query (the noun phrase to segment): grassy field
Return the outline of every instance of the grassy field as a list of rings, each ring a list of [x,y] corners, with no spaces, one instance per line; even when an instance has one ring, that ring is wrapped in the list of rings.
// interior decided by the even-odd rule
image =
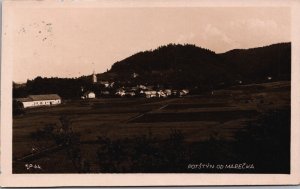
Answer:
[[[227,162],[234,163],[238,160],[242,162],[252,160],[246,157],[256,158],[254,155],[247,156],[237,145],[241,141],[248,145],[253,142],[244,142],[254,132],[261,131],[251,131],[251,125],[255,125],[262,116],[273,111],[290,112],[290,81],[235,86],[225,90],[220,90],[195,96],[187,96],[183,98],[150,99],[140,98],[110,98],[89,100],[65,101],[58,106],[28,109],[24,115],[14,116],[13,121],[13,173],[57,173],[98,172],[243,172],[244,170],[231,169],[226,171],[207,169],[188,170],[185,166],[190,163]],[[45,128],[52,128],[56,131],[63,127],[60,118],[63,116],[69,120],[69,124],[78,139],[75,145],[57,148],[58,143],[51,136],[46,134]],[[256,168],[248,172],[264,172],[285,173],[289,172],[289,162],[285,162],[285,166],[275,168],[272,164],[265,167],[266,162],[257,162]],[[267,158],[283,152],[271,151],[265,151]],[[168,164],[162,161],[163,157],[166,161],[173,158],[173,168],[169,166],[161,166]],[[26,168],[26,164],[38,165],[42,168]],[[289,125],[282,125],[280,127],[289,133]],[[176,160],[175,156],[181,158],[180,151],[184,152],[183,159]],[[39,154],[26,159],[26,155]],[[287,159],[290,154],[285,154],[283,159]],[[46,150],[54,146],[52,152]],[[249,154],[259,153],[249,150]],[[152,162],[147,165],[140,162]],[[275,162],[264,159],[270,163]],[[285,124],[290,120],[285,120]],[[152,154],[161,154],[156,156]]]

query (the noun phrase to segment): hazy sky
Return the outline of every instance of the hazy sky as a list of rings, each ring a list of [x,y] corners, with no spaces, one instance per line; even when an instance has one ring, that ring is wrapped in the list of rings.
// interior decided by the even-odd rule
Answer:
[[[13,40],[11,45],[14,54],[13,61],[13,81],[22,82],[37,76],[48,77],[76,77],[91,74],[95,68],[96,74],[109,70],[112,64],[137,52],[156,48],[169,43],[188,43],[210,49],[218,53],[227,51],[236,48],[248,48],[267,45],[274,43],[290,41],[290,8],[284,8],[196,8],[79,8],[33,8],[19,9],[11,16],[9,24],[10,32],[4,34],[10,36]]]

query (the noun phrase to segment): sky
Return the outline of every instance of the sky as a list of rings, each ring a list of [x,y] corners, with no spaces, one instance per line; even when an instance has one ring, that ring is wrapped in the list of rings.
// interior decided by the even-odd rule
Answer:
[[[28,79],[33,79],[38,76],[47,77],[78,77],[84,75],[90,75],[95,69],[95,73],[101,73],[111,68],[112,64],[140,51],[150,50],[169,43],[184,44],[193,44],[220,53],[237,48],[249,48],[269,45],[274,43],[291,41],[290,8],[266,7],[225,7],[221,8],[207,7],[171,7],[117,8],[81,8],[77,7],[63,8],[49,8],[45,7],[37,8],[28,7],[19,9],[10,15],[8,25],[4,26],[4,34],[11,39],[10,47],[13,53],[13,81],[18,82],[24,82]]]

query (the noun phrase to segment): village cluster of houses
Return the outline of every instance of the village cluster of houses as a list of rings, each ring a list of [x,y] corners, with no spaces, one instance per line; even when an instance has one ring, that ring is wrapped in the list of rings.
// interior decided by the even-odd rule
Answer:
[[[156,98],[177,97],[182,97],[188,94],[190,90],[186,89],[179,90],[171,89],[156,89],[155,91],[153,86],[150,86],[138,85],[135,87],[122,87],[115,90],[101,90],[100,95],[100,97],[135,97]],[[80,97],[83,99],[92,99],[97,97],[96,93],[93,91],[87,91]]]
[[[139,96],[137,97],[154,98],[164,98],[172,96],[175,97],[181,97],[186,95],[190,92],[189,91],[188,89],[177,90],[171,89],[161,89],[153,90],[153,86],[149,86],[139,85],[135,87],[125,88],[121,88],[116,91],[115,95],[121,97],[127,96],[130,97]]]
[[[189,93],[188,89],[177,90],[167,89],[160,89],[154,90],[152,86],[139,85],[135,87],[123,87],[116,90],[103,90],[100,92],[100,96],[97,96],[94,91],[87,91],[82,94],[81,99],[93,99],[97,97],[138,97],[153,98],[179,97],[183,97]],[[14,98],[14,104],[18,106],[18,108],[26,108],[46,106],[53,106],[58,105],[62,103],[62,98],[57,94],[43,94],[39,95],[30,95],[25,98]]]
[[[95,72],[94,72],[92,76],[92,83],[95,85],[99,85],[103,86],[103,88],[100,92],[98,91],[85,91],[81,97],[81,99],[92,99],[98,97],[96,96],[103,97],[135,97],[156,98],[177,97],[182,97],[188,94],[190,90],[186,89],[179,90],[171,89],[159,89],[159,87],[140,85],[139,85],[132,87],[127,87],[115,88],[115,82],[103,81],[98,81]],[[138,73],[133,73],[130,77],[134,78],[138,77]]]
[[[150,88],[142,85],[140,85],[140,86],[128,88],[122,88],[118,89],[115,93],[111,94],[110,91],[103,91],[100,93],[102,97],[136,97],[155,98],[178,97],[182,97],[188,94],[189,90],[188,89],[176,90],[169,89],[159,90],[150,90]],[[14,99],[14,103],[19,107],[17,108],[26,108],[46,106],[51,106],[58,105],[62,103],[62,99],[59,95],[55,94],[44,94],[42,95],[29,95],[28,97],[24,98],[18,98]],[[94,91],[87,91],[80,97],[83,99],[93,99],[97,97]]]

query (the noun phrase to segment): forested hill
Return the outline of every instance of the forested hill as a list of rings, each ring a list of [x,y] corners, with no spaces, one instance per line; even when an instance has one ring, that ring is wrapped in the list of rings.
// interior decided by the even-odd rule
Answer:
[[[117,62],[112,66],[111,71],[114,72],[123,71],[127,70],[128,71],[145,72],[157,70],[167,70],[174,69],[174,70],[187,67],[188,66],[197,66],[200,64],[204,64],[210,62],[210,64],[217,64],[219,61],[218,56],[212,51],[198,47],[194,45],[182,45],[168,44],[170,45],[160,47],[152,51],[148,51],[140,52],[129,57],[121,61]]]
[[[216,85],[220,83],[226,83],[231,86],[236,80],[241,80],[247,83],[256,82],[264,82],[268,76],[275,80],[289,80],[291,71],[291,43],[279,43],[268,46],[248,49],[237,49],[229,51],[225,53],[217,54],[210,50],[198,47],[194,45],[179,45],[171,44],[149,51],[140,52],[114,64],[111,69],[107,73],[99,75],[101,78],[118,80],[122,81],[130,79],[130,74],[136,73],[140,76],[134,80],[140,82],[161,83],[168,83],[172,85]]]
[[[138,82],[156,84],[185,85],[200,85],[204,82],[209,83],[213,83],[220,82],[231,79],[232,75],[231,70],[221,63],[223,62],[222,57],[221,57],[212,51],[198,47],[194,45],[179,45],[169,44],[169,45],[160,47],[152,51],[148,51],[140,52],[121,61],[114,63],[109,73],[116,73],[113,75],[117,75],[117,80],[125,80],[130,78],[130,74],[135,73],[139,75],[136,79]]]
[[[277,80],[290,80],[291,72],[291,43],[279,43],[268,46],[256,48],[246,49],[238,49],[232,50],[222,54],[219,54],[227,65],[229,65],[238,76],[245,80],[254,81],[262,81],[265,77],[270,76]]]

